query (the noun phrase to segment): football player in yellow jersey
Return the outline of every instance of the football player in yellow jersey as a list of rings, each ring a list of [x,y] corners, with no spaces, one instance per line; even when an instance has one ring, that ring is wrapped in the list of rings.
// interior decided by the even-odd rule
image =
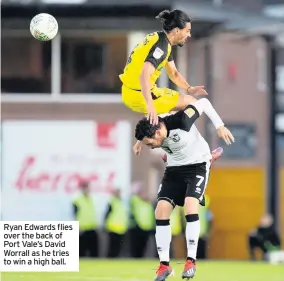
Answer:
[[[208,93],[204,90],[204,86],[191,86],[186,80],[178,71],[175,65],[172,55],[172,46],[178,46],[182,47],[188,38],[191,37],[191,21],[187,14],[179,10],[163,11],[156,18],[162,19],[163,27],[163,31],[151,33],[146,36],[144,40],[137,45],[130,55],[123,72],[119,77],[122,82],[122,99],[125,105],[134,111],[139,113],[146,114],[152,124],[158,124],[158,114],[167,113],[171,111],[177,111],[184,108],[197,100],[192,95],[205,95]],[[191,95],[181,94],[176,91],[166,88],[160,88],[156,86],[156,81],[159,77],[164,66],[170,79],[180,88],[184,90]],[[140,154],[142,147],[141,143],[137,142],[133,149],[136,154]]]
[[[170,79],[180,88],[184,90],[189,94],[207,94],[203,86],[198,86],[194,87],[189,85],[186,80],[178,71],[175,65],[172,55],[172,46],[183,46],[186,41],[191,35],[191,21],[187,14],[179,10],[163,11],[156,17],[161,19],[163,24],[163,31],[148,34],[143,41],[138,44],[129,56],[127,63],[122,74],[119,76],[122,82],[122,99],[125,105],[134,111],[140,113],[147,114],[152,124],[158,124],[158,114],[168,113],[173,110],[179,110],[184,108],[196,100],[192,96],[182,94],[167,88],[157,88],[156,81],[159,77],[164,66]]]

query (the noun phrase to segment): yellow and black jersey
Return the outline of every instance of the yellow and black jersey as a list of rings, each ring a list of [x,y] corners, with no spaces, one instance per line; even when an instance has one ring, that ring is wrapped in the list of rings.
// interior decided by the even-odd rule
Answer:
[[[152,63],[156,70],[150,77],[151,83],[151,88],[154,88],[156,81],[159,77],[163,68],[167,62],[173,60],[173,58],[171,54],[172,48],[169,42],[165,33],[161,31],[159,32],[151,33],[146,36],[143,41],[138,44],[131,53],[129,57],[123,73],[119,76],[123,84],[127,87],[131,89],[137,90],[141,90],[140,79],[140,75],[143,68],[144,63],[148,61],[148,62]]]

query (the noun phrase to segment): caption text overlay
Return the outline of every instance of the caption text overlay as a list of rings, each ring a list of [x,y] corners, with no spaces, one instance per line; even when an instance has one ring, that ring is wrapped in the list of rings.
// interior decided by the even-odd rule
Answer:
[[[57,271],[74,272],[79,271],[79,226],[78,222],[69,221],[57,222],[38,222],[2,221],[0,224],[0,271],[5,272],[14,271],[31,271],[39,271],[52,272]]]

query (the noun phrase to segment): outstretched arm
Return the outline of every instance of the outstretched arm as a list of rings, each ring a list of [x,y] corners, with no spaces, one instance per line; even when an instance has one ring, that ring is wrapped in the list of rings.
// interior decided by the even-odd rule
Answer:
[[[225,127],[222,120],[214,108],[209,100],[205,98],[201,98],[203,99],[198,100],[184,109],[177,112],[174,115],[164,118],[169,120],[169,125],[173,129],[178,128],[189,131],[191,127],[198,117],[204,112],[210,119],[214,125],[217,130],[218,136],[224,140],[227,145],[229,145],[234,142],[234,138],[230,131]]]
[[[230,145],[233,141],[234,143],[234,138],[230,131],[225,127],[223,122],[221,118],[216,111],[209,100],[205,98],[201,98],[203,99],[198,100],[194,105],[199,112],[199,114],[203,114],[201,113],[203,112],[207,115],[214,125],[217,130],[218,136],[223,139],[226,143],[228,145]]]
[[[214,125],[216,129],[217,129],[222,126],[224,126],[224,124],[221,118],[216,111],[209,100],[207,98],[203,98],[196,101],[196,103],[194,105],[201,115],[203,112],[207,115]]]

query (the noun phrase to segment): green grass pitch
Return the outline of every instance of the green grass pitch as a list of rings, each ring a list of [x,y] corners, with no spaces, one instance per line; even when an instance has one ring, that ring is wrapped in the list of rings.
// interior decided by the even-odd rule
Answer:
[[[2,273],[2,281],[77,281],[153,281],[155,277],[155,271],[158,265],[158,260],[102,260],[98,260],[81,260],[80,265],[80,272],[72,273],[67,272],[57,273]],[[248,262],[211,261],[210,261],[199,261],[197,265],[197,273],[193,280],[196,281],[284,281],[284,265],[270,265],[266,263],[258,262],[254,263]],[[174,267],[175,275],[168,278],[169,281],[182,280],[181,275],[183,267],[183,261],[172,260],[171,265]]]

